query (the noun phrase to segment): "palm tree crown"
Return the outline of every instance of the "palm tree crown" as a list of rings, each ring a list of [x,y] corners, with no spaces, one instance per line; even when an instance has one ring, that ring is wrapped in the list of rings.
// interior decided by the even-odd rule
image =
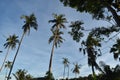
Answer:
[[[53,14],[54,19],[53,20],[49,20],[50,23],[54,23],[54,24],[51,29],[52,30],[54,31],[57,27],[59,29],[62,28],[66,28],[64,24],[65,23],[67,23],[67,21],[65,17],[64,16],[66,15],[60,14],[61,15]]]
[[[63,39],[64,40],[61,35],[64,33],[58,30],[54,30],[56,31],[52,31],[52,35],[53,34],[49,39],[49,43],[51,43],[53,41],[55,45],[56,49],[58,46],[58,44],[60,48],[60,43],[63,43]]]
[[[78,76],[76,75],[80,73],[79,68],[80,70],[80,67],[82,66],[77,63],[74,64],[73,73],[75,73],[76,78]]]
[[[6,61],[5,68],[10,68],[12,64],[12,62],[8,61]]]
[[[16,44],[20,42],[19,41],[17,38],[19,37],[17,36],[14,34],[15,35],[11,35],[5,40],[8,41],[4,44],[5,48],[11,47],[9,48],[13,49],[16,48]]]
[[[25,15],[21,16],[21,19],[25,19],[24,23],[25,23],[22,28],[24,31],[24,33],[28,32],[29,35],[30,31],[30,28],[34,28],[36,31],[38,28],[38,26],[36,18],[34,14],[29,15],[31,16],[27,16]]]
[[[7,48],[7,52],[3,61],[2,65],[0,69],[0,73],[2,71],[2,67],[3,68],[6,61],[7,57],[9,53],[9,49],[15,49],[17,44],[18,42],[19,44],[18,35],[17,37],[14,33],[14,35],[10,35],[6,40],[6,43],[4,45],[5,48]]]
[[[69,58],[63,58],[63,62],[62,62],[66,67],[69,66],[69,62],[70,63],[68,59]]]

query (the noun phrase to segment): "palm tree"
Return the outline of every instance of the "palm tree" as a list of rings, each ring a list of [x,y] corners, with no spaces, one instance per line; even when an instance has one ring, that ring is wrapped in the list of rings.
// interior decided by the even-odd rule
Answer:
[[[79,71],[80,67],[82,66],[77,63],[74,63],[73,73],[75,73],[75,78],[77,78],[77,74],[79,74],[81,72]]]
[[[34,78],[29,74],[26,75],[26,80],[32,80]]]
[[[61,28],[65,28],[64,24],[62,24],[67,22],[66,19],[65,17],[64,19],[64,15],[62,15],[52,14],[54,15],[54,19],[53,20],[49,20],[49,22],[54,23],[54,24],[51,29],[53,35],[49,38],[49,42],[50,44],[53,40],[53,43],[51,53],[49,65],[49,68],[48,73],[50,73],[51,75],[52,71],[51,68],[52,70],[52,60],[54,51],[54,47],[58,48],[56,47],[58,47],[58,44],[60,48],[60,43],[64,42],[63,41],[63,37],[62,39],[61,34],[62,34],[64,33],[60,31]]]
[[[29,74],[26,73],[28,72],[24,69],[22,69],[24,70],[20,69],[14,74],[13,72],[13,76],[17,79],[15,80],[31,80],[32,78],[33,77]]]
[[[8,68],[9,70],[12,64],[12,62],[8,61],[7,61],[5,65],[6,71],[5,80],[6,80],[8,71]]]
[[[100,41],[96,38],[94,38],[92,34],[89,34],[87,39],[86,42],[86,51],[88,55],[88,65],[91,66],[93,74],[93,76],[95,76],[95,72],[94,68],[95,68],[102,72],[103,73],[104,73],[97,63],[96,61],[97,57],[102,53],[99,54],[97,50],[96,51],[95,46],[96,48],[101,46],[101,45]]]
[[[19,37],[17,36],[14,34],[15,35],[11,35],[5,40],[7,41],[4,45],[6,49],[7,47],[7,52],[3,61],[2,65],[0,69],[0,73],[1,72],[3,67],[4,67],[5,62],[9,53],[10,48],[11,49],[15,49],[16,48],[16,44],[20,42],[19,41],[17,38]]]
[[[30,28],[35,28],[33,29],[37,30],[38,26],[35,15],[33,14],[29,15],[31,16],[26,16],[24,15],[20,18],[25,19],[24,23],[25,23],[22,28],[23,29],[23,33],[18,46],[16,53],[14,57],[12,65],[10,69],[10,71],[8,75],[8,79],[6,80],[9,80],[10,74],[11,76],[11,72],[13,68],[13,66],[14,64],[19,51],[22,41],[26,33],[28,32],[29,35],[30,31]]]
[[[65,15],[61,14],[60,15],[54,14],[53,15],[54,20],[53,18],[53,20],[49,20],[49,23],[54,23],[54,24],[51,29],[52,31],[56,30],[57,27],[57,29],[66,28],[64,24],[65,23],[67,23],[67,21],[65,17]]]
[[[68,78],[69,76],[69,63],[70,63],[68,59],[69,58],[63,58],[63,61],[62,62],[64,66],[63,79],[65,78],[65,70],[67,66],[68,68]]]
[[[27,71],[20,69],[14,74],[13,74],[16,79],[17,80],[25,80],[25,78]]]

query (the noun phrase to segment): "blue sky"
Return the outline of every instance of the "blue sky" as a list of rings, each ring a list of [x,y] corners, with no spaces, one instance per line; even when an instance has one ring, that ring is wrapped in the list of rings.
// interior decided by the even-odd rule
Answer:
[[[22,19],[21,21],[20,16],[23,15],[29,15],[32,13],[34,13],[36,15],[38,24],[38,31],[32,30],[31,28],[31,32],[29,36],[25,36],[20,49],[19,54],[15,63],[12,74],[13,73],[15,72],[19,69],[26,69],[28,72],[29,73],[35,77],[44,76],[46,72],[48,69],[49,60],[52,44],[48,44],[48,40],[51,35],[50,28],[52,25],[53,24],[49,24],[48,21],[49,20],[53,19],[52,17],[52,13],[63,14],[65,14],[66,18],[69,23],[65,24],[67,26],[69,25],[71,21],[81,20],[86,22],[85,23],[84,25],[86,29],[90,29],[93,27],[104,25],[110,25],[106,22],[101,21],[99,22],[91,19],[93,18],[88,14],[83,13],[81,14],[73,9],[67,7],[63,7],[63,5],[58,1],[60,0],[51,0],[53,1],[47,0],[11,0],[13,1],[7,0],[0,0],[0,35],[0,50],[3,50],[3,52],[4,53],[0,54],[0,64],[1,64],[6,52],[6,49],[4,49],[3,44],[4,44],[6,39],[9,35],[16,34],[20,37],[21,37],[22,33],[22,25],[24,24]],[[60,48],[55,49],[52,68],[54,76],[58,78],[61,77],[62,77],[63,71],[62,57],[67,57],[71,63],[70,69],[71,68],[73,67],[73,62],[78,62],[78,63],[83,65],[80,71],[80,76],[84,76],[89,74],[91,73],[91,69],[87,64],[87,57],[78,51],[79,47],[79,43],[74,42],[70,36],[70,35],[67,34],[68,29],[66,31],[65,29],[65,34],[63,37],[65,38],[65,42],[62,44]],[[104,51],[103,57],[98,58],[98,62],[102,60],[103,61],[104,61],[112,66],[114,66],[116,65],[118,61],[114,61],[112,55],[113,54],[108,54],[107,51],[110,46],[108,42],[108,44],[103,43],[105,44],[102,50]],[[12,52],[11,50],[8,58],[8,60],[12,60],[14,56],[16,50],[13,50]],[[0,79],[4,79],[5,70],[3,70],[1,74],[0,72]],[[73,77],[74,77],[74,75],[71,71],[70,76]],[[14,79],[15,78],[11,79],[14,80]]]

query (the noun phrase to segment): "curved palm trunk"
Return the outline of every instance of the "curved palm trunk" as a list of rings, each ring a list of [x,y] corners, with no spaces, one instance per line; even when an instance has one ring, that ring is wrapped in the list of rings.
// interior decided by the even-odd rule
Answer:
[[[64,70],[63,75],[63,79],[65,79],[65,64],[64,66]]]
[[[9,46],[6,54],[4,60],[0,69],[0,73],[2,71],[2,67],[3,68],[8,55],[9,54],[10,46]]]
[[[23,38],[25,34],[24,32],[19,43],[18,48],[15,55],[11,66],[10,69],[7,79],[8,80],[10,79],[10,77],[13,67],[14,64],[19,51],[21,43],[22,43]]]
[[[57,40],[54,40],[51,52],[50,60],[49,65],[49,71],[51,74],[52,70],[52,61],[54,52],[55,42]]]

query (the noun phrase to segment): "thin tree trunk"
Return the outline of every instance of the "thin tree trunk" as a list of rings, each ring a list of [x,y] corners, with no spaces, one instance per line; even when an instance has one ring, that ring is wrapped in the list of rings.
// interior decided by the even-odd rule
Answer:
[[[9,46],[6,54],[4,60],[0,69],[0,73],[2,71],[2,67],[3,68],[8,55],[9,54],[10,46]]]
[[[69,80],[69,64],[68,67],[68,72],[67,77]]]
[[[13,67],[14,64],[19,51],[21,43],[22,43],[23,38],[25,34],[24,32],[19,43],[18,48],[15,55],[11,66],[10,69],[7,79],[8,80],[10,79],[10,77]]]
[[[93,65],[91,66],[92,68],[93,77],[95,75],[94,66]]]
[[[52,70],[52,62],[54,51],[55,44],[55,40],[54,40],[51,52],[50,60],[49,65],[49,71],[51,74]]]
[[[3,80],[6,80],[7,76],[7,70],[6,68],[5,79]]]
[[[75,80],[77,80],[77,73],[75,73]]]
[[[65,64],[64,66],[64,70],[63,75],[63,79],[65,79]]]

